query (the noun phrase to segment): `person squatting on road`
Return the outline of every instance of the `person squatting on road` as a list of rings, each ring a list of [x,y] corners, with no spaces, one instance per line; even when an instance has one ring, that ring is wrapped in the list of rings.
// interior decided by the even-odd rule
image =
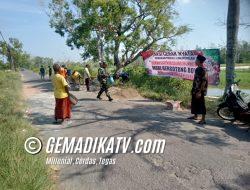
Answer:
[[[43,64],[40,68],[40,72],[41,80],[44,80],[45,74],[45,67],[44,69]]]
[[[71,117],[71,103],[69,97],[69,87],[67,82],[65,78],[60,74],[59,73],[61,68],[58,64],[54,64],[53,67],[55,74],[53,77],[52,82],[54,88],[55,104],[55,122],[53,123],[58,123],[58,119],[62,120],[60,121],[62,122],[66,119],[70,119]]]
[[[208,82],[207,78],[207,74],[203,64],[204,63],[206,59],[204,56],[200,55],[198,55],[195,62],[198,67],[196,68],[194,77],[193,84],[191,92],[192,97],[191,104],[191,113],[195,115],[194,116],[187,118],[190,119],[197,120],[198,118],[198,114],[202,114],[202,117],[200,121],[199,120],[199,124],[206,124],[205,120],[206,110],[205,101],[205,97],[207,93]]]
[[[80,73],[79,72],[74,70],[71,76],[72,81],[71,79],[72,83],[72,88],[74,89],[78,86],[79,89],[80,87],[80,81],[82,77]]]
[[[121,71],[123,72],[117,73],[114,75],[114,79],[117,80],[121,79],[121,82],[124,84],[129,81],[129,74],[127,72]]]
[[[100,63],[100,68],[98,70],[98,75],[97,77],[100,84],[100,90],[97,96],[97,98],[101,100],[101,96],[104,91],[107,97],[108,97],[109,101],[112,101],[113,100],[110,95],[108,89],[107,78],[108,80],[109,75],[106,70],[107,66],[107,65],[104,61]]]
[[[87,91],[90,91],[90,84],[91,76],[89,71],[90,67],[89,63],[88,65],[87,63],[84,69],[84,75],[85,83]]]

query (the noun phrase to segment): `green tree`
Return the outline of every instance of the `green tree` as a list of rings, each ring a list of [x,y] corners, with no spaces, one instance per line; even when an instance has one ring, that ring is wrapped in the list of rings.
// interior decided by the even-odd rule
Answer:
[[[53,64],[53,60],[52,58],[44,57],[36,56],[32,58],[31,61],[32,65],[35,67],[39,68],[41,65],[48,66],[50,65],[51,67]]]
[[[174,26],[173,19],[177,14],[173,8],[175,0],[111,0],[107,1],[99,0],[52,0],[49,6],[50,26],[55,29],[55,32],[61,35],[67,37],[67,44],[72,48],[83,48],[84,52],[82,55],[84,59],[91,57],[95,59],[103,59],[104,56],[107,59],[112,59],[117,68],[118,69],[131,63],[137,59],[142,51],[145,51],[151,48],[157,50],[163,45],[174,43],[175,37],[183,34],[190,29],[186,26]]]
[[[0,53],[5,56],[6,56],[9,63],[11,69],[15,68],[14,69],[16,70],[19,66],[21,63],[23,52],[24,54],[22,47],[23,49],[23,46],[21,42],[18,39],[14,38],[9,38],[9,42],[8,43],[4,41],[0,41],[1,52]]]

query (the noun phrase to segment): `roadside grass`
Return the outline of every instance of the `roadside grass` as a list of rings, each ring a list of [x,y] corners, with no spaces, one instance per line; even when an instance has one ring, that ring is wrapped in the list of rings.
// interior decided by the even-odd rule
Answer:
[[[237,63],[235,64],[236,68],[238,66],[250,66],[250,62],[245,62],[243,63]]]
[[[216,117],[217,117],[217,110],[218,106],[221,102],[222,100],[221,98],[215,99],[216,98],[205,97],[205,98],[207,113]]]
[[[163,101],[170,100],[177,100],[182,101],[182,105],[186,107],[190,101],[190,93],[192,81],[187,81],[180,79],[166,77],[150,76],[147,74],[146,69],[142,66],[130,66],[125,69],[125,71],[129,73],[130,77],[130,80],[129,85],[139,90],[140,94],[147,98],[149,98],[155,100]]]
[[[1,91],[0,96],[0,146],[0,189],[35,190],[44,190],[52,188],[52,181],[49,176],[50,176],[48,169],[45,164],[45,156],[42,152],[36,155],[31,155],[26,152],[24,148],[24,143],[27,138],[36,135],[36,131],[32,128],[28,121],[24,117],[24,105],[22,102],[22,97],[21,93],[22,85],[20,77],[18,73],[10,72],[0,71],[0,87]]]
[[[243,63],[235,63],[236,68],[238,66],[250,66],[250,62],[245,62]],[[226,64],[221,64],[221,67],[226,67]]]

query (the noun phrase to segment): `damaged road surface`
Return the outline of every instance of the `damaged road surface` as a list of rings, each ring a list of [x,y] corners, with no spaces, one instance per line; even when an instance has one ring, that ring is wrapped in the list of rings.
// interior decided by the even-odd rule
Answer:
[[[47,164],[56,169],[58,173],[57,188],[61,190],[92,189],[118,190],[133,189],[185,190],[190,189],[250,189],[250,133],[245,129],[209,116],[206,124],[203,128],[195,122],[187,120],[190,112],[182,111],[168,111],[164,103],[156,102],[137,96],[126,99],[117,97],[112,103],[106,100],[100,101],[96,99],[96,92],[87,92],[83,90],[72,93],[79,99],[79,103],[73,107],[72,119],[61,125],[53,125],[54,107],[54,98],[50,81],[40,81],[38,75],[30,71],[22,71],[25,95],[28,105],[29,117],[34,127],[38,129],[44,145],[43,152],[49,138],[65,137],[72,138],[105,137],[126,137],[132,140],[126,153],[108,151],[104,153],[93,152],[69,154],[62,153],[54,154],[47,153]],[[164,153],[137,153],[133,152],[139,138],[145,140],[165,139]]]

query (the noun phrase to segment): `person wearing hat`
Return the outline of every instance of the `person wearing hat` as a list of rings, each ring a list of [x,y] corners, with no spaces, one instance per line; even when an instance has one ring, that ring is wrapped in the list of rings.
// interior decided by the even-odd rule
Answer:
[[[195,62],[198,67],[195,69],[195,73],[194,77],[193,84],[191,92],[192,99],[191,104],[191,113],[194,114],[193,116],[188,118],[189,119],[198,120],[198,114],[201,114],[202,116],[201,120],[197,123],[202,124],[206,124],[205,117],[206,113],[205,98],[207,91],[208,83],[207,78],[207,74],[203,64],[204,63],[206,59],[204,56],[200,55],[198,55]]]
[[[109,101],[112,101],[113,100],[110,95],[108,89],[107,78],[108,80],[109,75],[106,70],[107,66],[107,64],[103,61],[101,62],[100,63],[100,68],[98,70],[98,77],[97,75],[98,80],[100,83],[100,90],[97,96],[97,98],[101,100],[101,96],[104,91],[107,97],[108,97]]]

